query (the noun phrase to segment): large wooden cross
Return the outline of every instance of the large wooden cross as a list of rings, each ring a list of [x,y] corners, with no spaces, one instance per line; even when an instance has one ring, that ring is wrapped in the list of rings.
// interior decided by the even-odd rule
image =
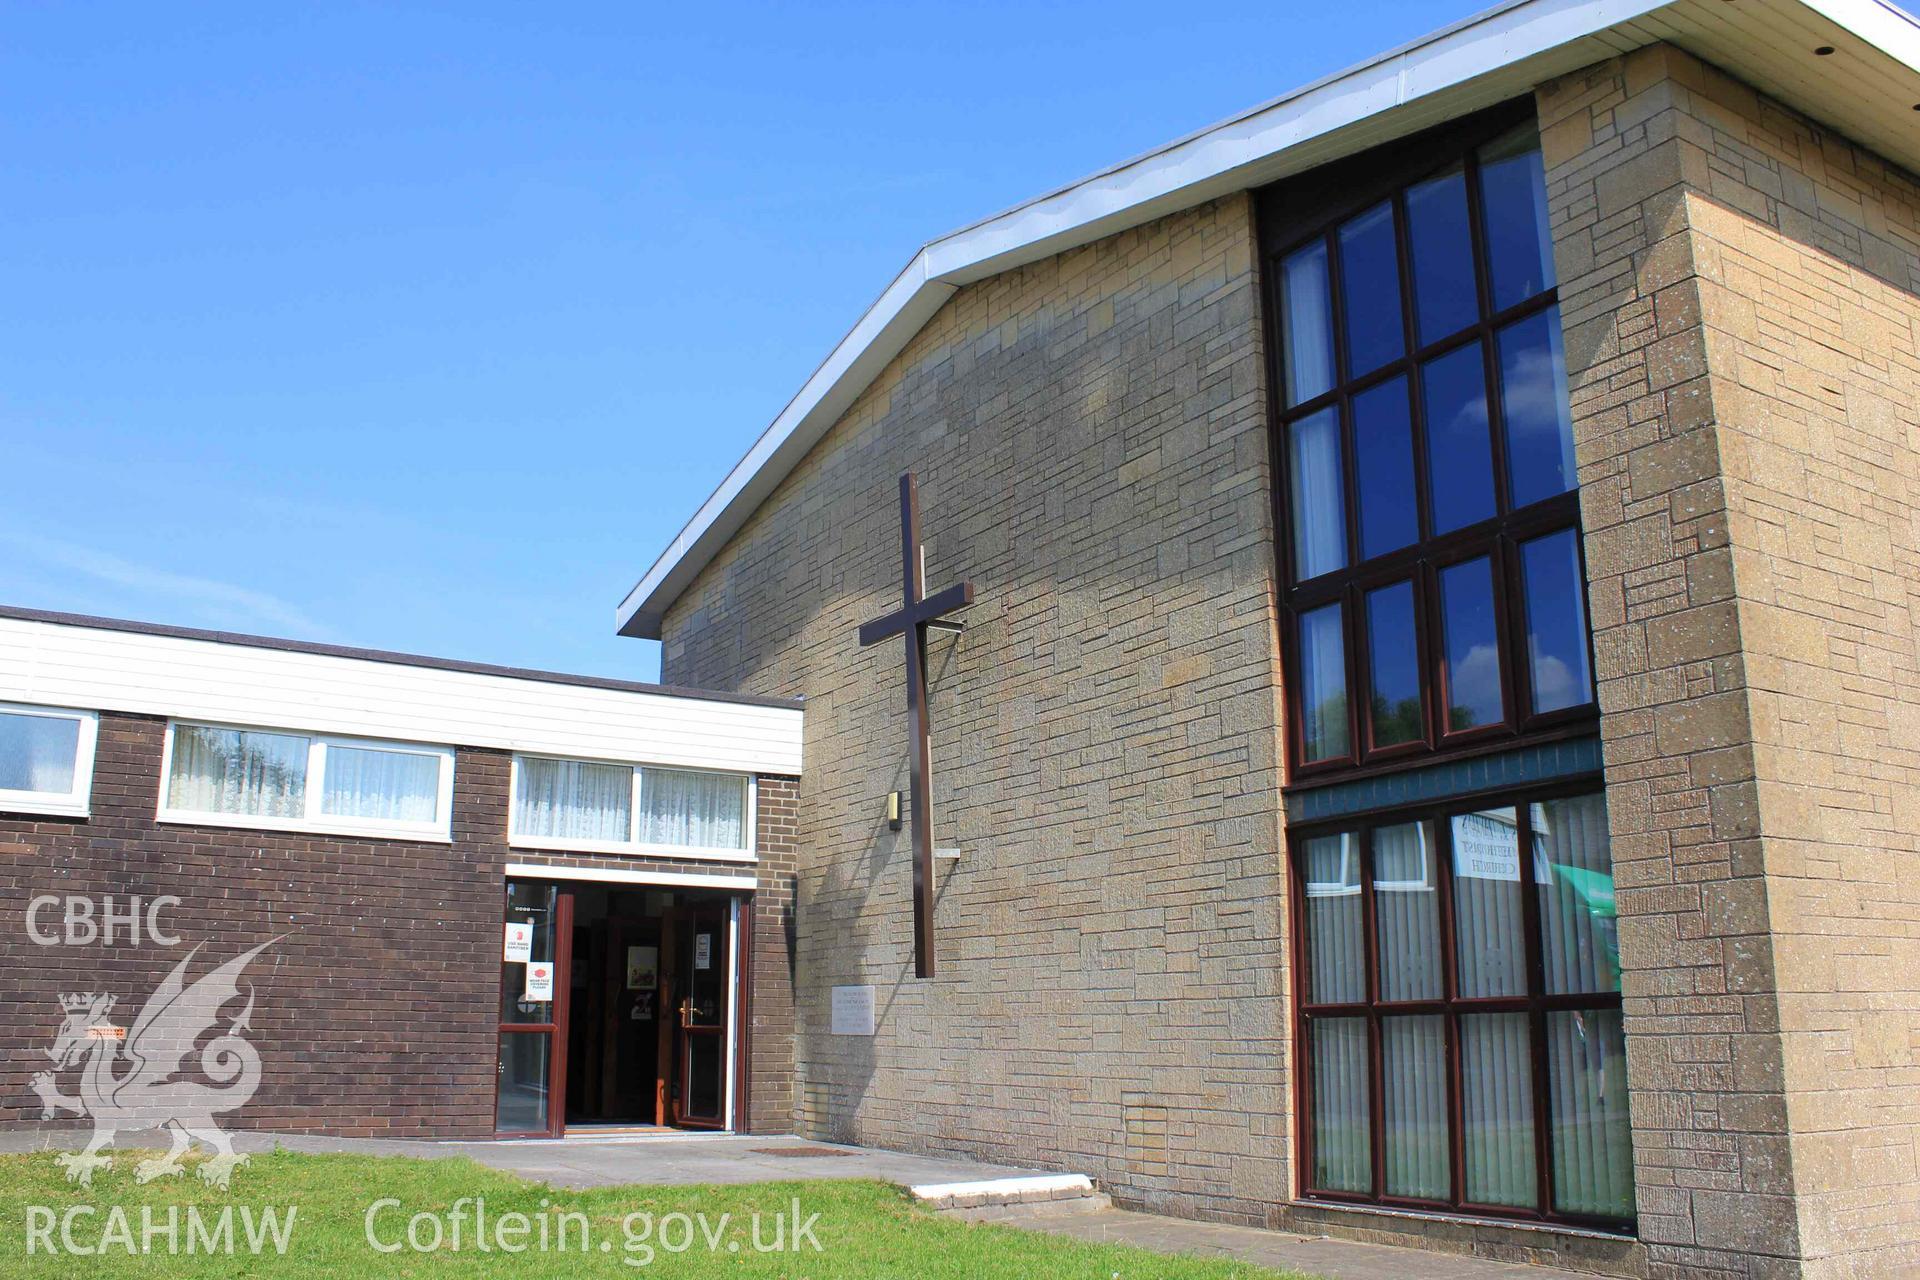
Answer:
[[[929,627],[958,630],[958,624],[941,620],[972,602],[973,586],[964,580],[929,597],[925,595],[924,552],[921,542],[916,479],[911,472],[900,477],[903,601],[900,609],[860,626],[858,635],[862,647],[899,635],[905,637],[907,673],[907,703],[911,796],[910,819],[914,852],[913,881],[915,973],[920,978],[931,978],[936,967],[931,927],[935,901],[930,736],[927,705],[926,634]]]

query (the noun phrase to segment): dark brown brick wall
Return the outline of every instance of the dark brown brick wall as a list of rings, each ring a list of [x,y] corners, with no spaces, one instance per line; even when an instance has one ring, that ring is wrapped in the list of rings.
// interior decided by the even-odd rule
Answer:
[[[758,796],[759,888],[754,906],[752,934],[754,989],[751,1009],[750,1126],[755,1133],[787,1133],[795,1130],[794,979],[795,949],[794,907],[798,857],[799,789],[798,779],[762,778]]]
[[[245,978],[256,994],[249,1038],[262,1057],[263,1083],[246,1108],[221,1120],[227,1128],[362,1135],[482,1137],[492,1134],[502,886],[506,862],[555,860],[507,850],[508,753],[460,748],[457,756],[452,845],[155,823],[164,721],[111,714],[102,716],[89,820],[0,818],[0,1127],[41,1121],[30,1079],[50,1065],[45,1053],[62,1021],[61,994],[103,990],[118,998],[112,1021],[126,1027],[171,966],[197,945],[191,978],[267,939],[278,939],[252,963]],[[160,921],[182,944],[36,946],[27,933],[27,904],[42,894],[182,899]],[[791,867],[793,779],[763,783],[762,823],[773,813],[778,833],[762,836],[771,865]],[[782,962],[766,1007],[790,1011],[756,1039],[760,1062],[792,1062],[790,980]],[[715,865],[632,859],[593,859],[609,865],[715,872]],[[58,928],[58,912],[42,911],[41,929]]]

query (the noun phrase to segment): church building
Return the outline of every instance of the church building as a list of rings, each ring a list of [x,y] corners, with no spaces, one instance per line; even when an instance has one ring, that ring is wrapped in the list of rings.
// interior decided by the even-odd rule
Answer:
[[[806,1135],[1085,1171],[1127,1205],[1642,1277],[1852,1277],[1920,1274],[1920,525],[1920,26],[1876,0],[1517,0],[923,247],[623,600],[618,628],[660,642],[669,684],[805,702],[792,895],[793,1127]]]

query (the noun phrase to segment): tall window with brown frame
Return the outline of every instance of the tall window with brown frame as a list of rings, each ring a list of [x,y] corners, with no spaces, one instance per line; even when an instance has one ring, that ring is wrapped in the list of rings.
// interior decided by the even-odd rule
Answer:
[[[1274,334],[1275,436],[1292,787],[1307,788],[1592,732],[1597,722],[1569,399],[1538,133],[1530,111],[1510,108],[1262,193],[1262,236]],[[1380,812],[1290,830],[1295,926],[1301,1186],[1309,1197],[1620,1228],[1633,1222],[1634,1205],[1610,843],[1597,776]]]
[[[1279,447],[1295,778],[1530,736],[1595,717],[1575,470],[1555,280],[1537,135],[1530,119],[1271,255],[1269,268],[1278,333]]]

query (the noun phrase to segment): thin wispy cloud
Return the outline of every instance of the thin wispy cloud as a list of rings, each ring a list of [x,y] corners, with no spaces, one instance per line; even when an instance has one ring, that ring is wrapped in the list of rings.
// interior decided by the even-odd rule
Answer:
[[[143,620],[208,625],[225,629],[263,631],[316,640],[331,639],[332,631],[292,603],[273,594],[216,578],[175,572],[74,543],[35,535],[0,534],[1,541],[42,569],[78,576],[95,588],[103,586],[134,595],[141,610],[160,609],[164,615]]]

